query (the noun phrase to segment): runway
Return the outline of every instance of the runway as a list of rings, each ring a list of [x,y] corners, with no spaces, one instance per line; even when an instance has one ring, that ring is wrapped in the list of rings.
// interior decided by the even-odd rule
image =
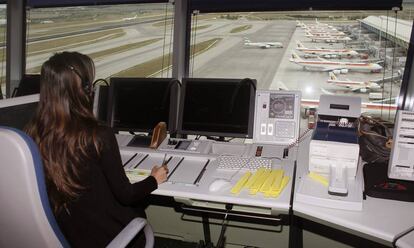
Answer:
[[[297,39],[306,46],[312,48],[318,46],[344,48],[342,43],[329,44],[325,43],[314,43],[304,36],[304,32],[300,27],[296,27],[296,22],[292,20],[260,20],[254,21],[241,18],[237,20],[231,20],[215,18],[198,21],[197,25],[207,27],[199,30],[191,38],[192,44],[215,38],[222,38],[219,42],[206,51],[197,55],[190,61],[189,76],[194,77],[225,78],[252,78],[257,80],[258,89],[273,89],[296,90],[302,91],[302,98],[318,100],[321,94],[340,94],[360,96],[364,102],[369,101],[367,93],[356,93],[343,88],[327,84],[328,72],[324,71],[310,71],[288,61],[295,48]],[[96,66],[96,78],[108,78],[117,73],[160,56],[164,53],[172,52],[170,26],[166,31],[163,26],[155,26],[152,22],[144,21],[132,26],[129,22],[124,26],[117,24],[117,28],[122,27],[125,33],[122,37],[101,41],[91,44],[77,46],[76,50],[82,53],[88,54],[142,41],[157,38],[164,39],[142,47],[109,55],[95,60]],[[338,75],[338,78],[362,81],[384,77],[383,73],[363,73],[350,71],[350,73]],[[264,49],[257,47],[248,47],[243,44],[246,37],[253,42],[283,42],[283,48],[274,48]],[[28,69],[38,67],[54,52],[47,52],[27,58]],[[400,90],[398,85],[387,83],[381,92],[387,97],[394,97],[398,95]],[[247,30],[232,33],[233,29],[247,25],[251,26]],[[390,72],[386,71],[385,76],[389,76]],[[112,27],[113,25],[103,24],[107,27]],[[102,30],[98,26],[95,30]],[[54,37],[48,41],[53,41]],[[340,61],[348,60],[344,58]]]

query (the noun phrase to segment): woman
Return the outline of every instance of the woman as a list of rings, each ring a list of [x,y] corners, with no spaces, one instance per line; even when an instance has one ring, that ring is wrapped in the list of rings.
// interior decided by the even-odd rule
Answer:
[[[144,207],[141,206],[145,199],[158,185],[166,180],[167,168],[163,166],[153,168],[150,176],[141,182],[131,184],[124,172],[116,139],[111,129],[99,125],[92,112],[92,96],[91,83],[94,77],[94,63],[88,56],[75,52],[62,52],[54,55],[44,63],[41,69],[41,85],[39,106],[34,118],[27,128],[28,133],[38,145],[42,156],[46,177],[49,199],[60,228],[71,245],[75,247],[105,247],[134,217],[145,217]],[[134,246],[142,246],[145,240],[142,233],[134,242]]]

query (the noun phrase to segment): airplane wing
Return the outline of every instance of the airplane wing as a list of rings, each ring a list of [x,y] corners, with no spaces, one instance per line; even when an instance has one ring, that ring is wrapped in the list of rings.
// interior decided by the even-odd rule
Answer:
[[[355,86],[352,87],[348,86],[351,90],[353,92],[359,92],[362,90],[360,89],[365,89],[365,90],[367,89],[363,86],[359,86],[355,87]]]
[[[326,61],[324,62],[329,61],[319,56],[316,57],[321,61]]]
[[[333,72],[336,71],[338,70],[339,71],[343,69],[347,69],[346,68],[340,67],[326,67],[323,69],[321,70],[327,72],[332,72],[336,73],[337,72]]]

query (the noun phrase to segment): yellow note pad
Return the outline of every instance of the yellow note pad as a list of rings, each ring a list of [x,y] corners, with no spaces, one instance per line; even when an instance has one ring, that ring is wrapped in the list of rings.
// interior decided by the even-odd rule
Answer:
[[[248,188],[252,187],[255,182],[261,175],[261,174],[265,172],[265,169],[263,168],[261,168],[257,170],[252,177],[249,178],[249,179],[245,185],[246,188]]]
[[[247,182],[251,175],[251,172],[246,172],[238,181],[235,185],[231,190],[231,193],[236,194],[238,194],[241,190],[243,187]]]
[[[134,170],[127,170],[125,171],[126,175],[131,182],[134,182],[139,181],[146,177],[150,175],[150,171]]]
[[[260,192],[264,193],[270,190],[272,185],[278,174],[279,172],[280,174],[282,170],[272,170],[269,176],[264,183],[260,189]]]
[[[255,194],[257,193],[265,182],[268,177],[270,176],[272,170],[266,169],[257,179],[254,183],[250,188],[250,192],[249,193],[254,195]]]
[[[284,176],[284,171],[282,170],[276,170],[278,171],[275,177],[275,179],[271,186],[270,191],[276,191],[281,189],[283,176]]]
[[[314,172],[310,172],[308,175],[310,178],[322,184],[327,187],[328,187],[329,183],[329,182],[327,178],[321,175]]]
[[[276,197],[274,198],[278,197],[283,190],[285,188],[289,181],[290,177],[288,176],[284,176],[282,180],[280,189],[279,190],[269,191],[265,194],[265,197]]]

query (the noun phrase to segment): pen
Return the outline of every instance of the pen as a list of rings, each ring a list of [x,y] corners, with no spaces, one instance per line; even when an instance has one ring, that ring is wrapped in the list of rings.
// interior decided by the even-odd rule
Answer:
[[[165,153],[161,166],[166,165],[166,160],[167,154]]]

